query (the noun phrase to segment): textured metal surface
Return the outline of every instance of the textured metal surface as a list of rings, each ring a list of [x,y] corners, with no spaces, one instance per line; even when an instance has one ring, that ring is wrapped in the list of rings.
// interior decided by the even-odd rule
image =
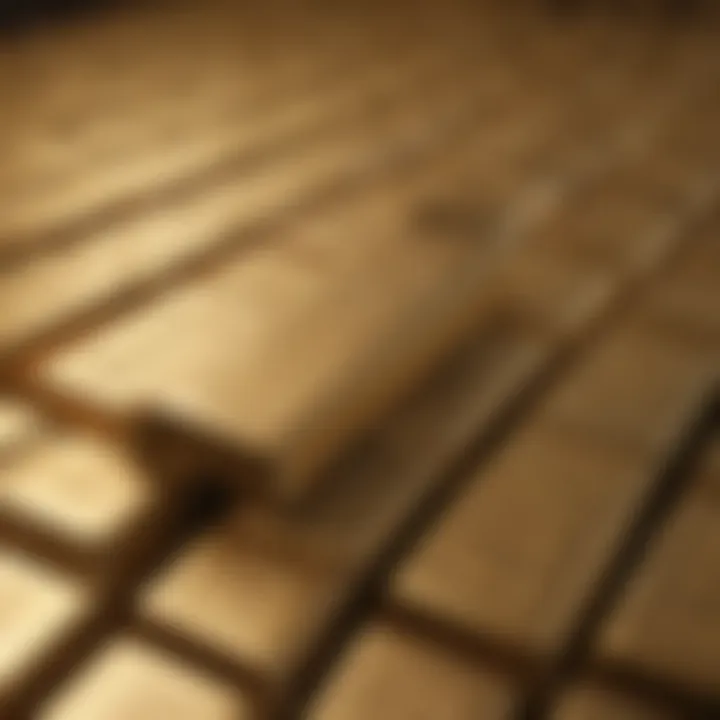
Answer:
[[[632,13],[586,11],[560,19],[539,2],[405,4],[170,2],[128,4],[2,36],[0,50],[0,720],[100,720],[301,718],[317,720],[424,719],[658,720],[720,717],[720,600],[716,568],[719,550],[720,184],[720,47],[714,22],[667,23],[653,3],[636,3]]]

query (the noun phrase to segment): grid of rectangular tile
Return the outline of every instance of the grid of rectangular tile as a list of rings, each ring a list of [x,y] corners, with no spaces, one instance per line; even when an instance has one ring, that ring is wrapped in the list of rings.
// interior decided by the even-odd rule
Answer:
[[[397,230],[381,225],[371,230],[382,242],[382,254],[354,263],[362,270],[374,269],[369,277],[362,271],[356,277],[334,274],[329,255],[314,283],[307,264],[298,270],[291,255],[289,277],[279,267],[265,268],[270,284],[261,283],[259,298],[245,275],[253,269],[254,261],[240,258],[238,282],[255,295],[246,302],[227,275],[235,268],[224,269],[221,278],[210,278],[137,313],[136,317],[52,359],[47,373],[64,388],[125,406],[152,405],[165,415],[184,417],[184,423],[223,444],[233,445],[262,467],[261,479],[283,495],[303,487],[358,433],[461,339],[487,302],[488,267],[494,261],[483,246],[428,243],[408,246],[405,233],[399,232],[398,255],[393,254]],[[567,323],[582,323],[615,287],[597,278],[584,279],[576,268],[551,265],[545,274],[532,254],[510,265],[512,278],[520,287],[559,297],[561,302],[574,291],[562,282],[586,285]],[[232,314],[234,347],[249,348],[249,353],[228,352],[224,343],[215,337],[199,340],[204,329],[227,332],[218,315],[233,302],[248,310],[247,321]],[[198,345],[201,357],[166,342],[167,330],[181,324]],[[510,203],[507,213],[512,225],[534,199],[532,186],[528,198],[520,192],[518,204]],[[521,244],[526,230],[503,232],[500,214],[499,244]],[[282,248],[276,253],[259,253],[254,259],[264,265],[276,255],[281,265],[289,261]],[[278,284],[288,293],[289,316],[285,317]],[[337,233],[342,248],[363,241]],[[490,143],[482,143],[477,160],[471,153],[468,163],[480,162]],[[505,167],[509,162],[501,152],[495,161]],[[539,300],[531,296],[524,302],[535,307]],[[365,290],[371,282],[374,289],[369,298]],[[553,213],[553,201],[542,213]],[[182,357],[190,367],[177,366]],[[273,315],[280,302],[280,319]],[[329,277],[329,290],[320,289]],[[530,277],[521,272],[526,262]],[[562,184],[554,194],[562,196]],[[485,127],[484,138],[493,133]],[[291,291],[297,283],[299,296]],[[308,301],[308,312],[300,312]]]
[[[541,659],[556,653],[571,631],[574,619],[616,548],[612,545],[623,533],[653,481],[653,473],[637,458],[564,433],[531,418],[529,428],[517,434],[472,480],[471,487],[435,529],[422,540],[416,556],[400,567],[393,589],[394,599],[414,612],[427,613],[472,632],[494,636],[517,647],[526,647]]]
[[[688,343],[637,318],[629,316],[614,327],[604,342],[592,349],[560,383],[556,392],[549,394],[543,404],[543,413],[576,431],[584,431],[656,456],[672,445],[680,430],[694,412],[716,373],[716,365],[711,356],[693,343]]]
[[[118,563],[134,534],[139,533],[157,511],[158,493],[153,481],[123,448],[82,433],[73,433],[59,436],[45,436],[4,470],[0,492],[0,521],[13,526],[18,533],[42,537],[70,555]]]
[[[502,412],[510,397],[532,381],[546,357],[541,344],[501,329],[498,336],[481,337],[475,347],[438,378],[431,390],[412,400],[385,428],[358,459],[328,477],[329,495],[306,514],[286,518],[256,507],[243,507],[223,524],[206,532],[187,548],[150,585],[141,605],[145,619],[161,632],[225,658],[239,668],[250,667],[271,686],[285,685],[302,660],[308,656],[383,549],[393,541],[393,536],[438,484],[448,461]],[[210,584],[216,589],[211,599],[202,590]],[[452,417],[452,422],[438,423],[441,416]]]
[[[0,603],[3,613],[0,622],[0,708],[7,708],[17,694],[41,672],[47,664],[57,662],[64,652],[64,646],[81,633],[91,611],[89,588],[58,571],[39,562],[10,547],[1,547],[0,552]]]
[[[175,1],[117,10],[13,38],[1,47],[0,392],[0,507],[0,718],[317,718],[509,718],[528,708],[553,720],[712,717],[720,714],[717,583],[710,569],[716,544],[717,439],[720,279],[716,218],[720,57],[709,25],[682,32],[591,14],[564,25],[525,5],[461,2],[297,8],[282,0],[256,5]]]
[[[349,122],[339,122],[313,140],[294,147],[249,175],[243,167],[198,192],[186,192],[148,208],[138,218],[129,212],[109,227],[103,226],[65,252],[50,252],[19,272],[12,267],[0,277],[0,296],[3,303],[17,308],[12,315],[3,316],[0,333],[4,347],[20,344],[74,314],[81,314],[102,301],[106,302],[207,253],[217,246],[248,243],[252,238],[252,230],[287,214],[297,207],[339,184],[352,182],[356,176],[373,173],[373,165],[389,164],[394,146],[413,136],[417,115],[408,96],[403,104],[390,94],[397,111],[389,106],[378,119],[361,104],[365,117],[351,117]],[[453,101],[446,80],[433,107],[438,108],[438,123],[449,122],[459,103],[469,105],[471,100],[456,93]],[[429,77],[423,87],[414,89],[426,98],[434,82]],[[39,288],[53,288],[53,293],[38,293]],[[430,127],[432,118],[424,118]]]
[[[599,639],[597,652],[600,662],[623,664],[660,678],[667,678],[712,696],[720,682],[720,621],[716,615],[720,590],[717,574],[713,572],[720,549],[718,514],[718,493],[720,489],[720,438],[718,438],[689,480],[689,487],[676,509],[647,551],[647,555],[607,623]]]
[[[18,63],[28,62],[32,91],[8,97],[7,134],[16,142],[6,166],[8,191],[2,213],[4,233],[15,243],[34,238],[112,201],[129,200],[173,182],[182,174],[205,170],[213,164],[262,143],[269,146],[290,133],[311,127],[349,103],[361,104],[362,87],[400,79],[403,55],[418,54],[418,36],[397,34],[399,42],[389,46],[381,33],[372,36],[381,52],[370,55],[361,30],[358,37],[330,20],[324,34],[315,32],[296,16],[298,36],[304,39],[307,52],[300,62],[268,56],[269,51],[250,47],[247,35],[240,40],[218,26],[222,17],[207,18],[205,29],[197,12],[169,20],[160,14],[145,28],[141,17],[133,18],[135,31],[143,36],[114,39],[115,53],[122,53],[122,42],[143,43],[136,49],[151,56],[141,73],[123,63],[101,64],[90,74],[87,63],[97,64],[98,48],[81,43],[61,51],[72,56],[60,69],[47,66],[53,55],[33,66],[35,48],[18,48]],[[329,59],[340,60],[346,79],[354,79],[352,95],[328,70]],[[244,35],[252,28],[237,9],[227,22]],[[221,74],[237,71],[239,83],[207,82],[207,74]],[[254,32],[277,33],[267,19],[255,18]],[[152,37],[159,31],[165,36],[165,53],[152,51]],[[37,112],[32,123],[23,122],[29,106]],[[397,20],[390,19],[388,32],[397,27]],[[87,113],[86,107],[95,107],[96,117]],[[69,91],[56,89],[59,84],[70,85]],[[274,42],[282,42],[281,29]],[[196,44],[195,53],[185,53]]]
[[[86,668],[64,689],[46,703],[36,716],[45,720],[80,720],[84,718],[115,718],[119,720],[152,720],[159,717],[193,720],[200,717],[210,720],[242,720],[250,717],[246,699],[233,687],[205,675],[194,667],[144,642],[126,637],[119,637],[111,640],[90,659]]]
[[[462,720],[480,717],[489,719],[506,717],[512,705],[512,685],[506,678],[456,658],[435,648],[424,646],[422,640],[405,636],[400,632],[381,623],[373,623],[359,631],[359,636],[340,659],[333,675],[307,716],[315,720],[358,720],[369,717],[384,719],[399,718],[430,718],[444,715]]]

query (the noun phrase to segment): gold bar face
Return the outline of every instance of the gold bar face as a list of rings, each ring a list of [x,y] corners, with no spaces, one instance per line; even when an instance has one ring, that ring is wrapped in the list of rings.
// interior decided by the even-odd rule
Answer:
[[[190,665],[177,660],[146,643],[130,638],[117,638],[94,658],[85,672],[41,710],[39,717],[49,720],[62,720],[69,718],[115,717],[119,719],[150,720],[157,717],[192,718],[202,717],[217,720],[237,720],[248,717],[246,702],[234,689],[206,677]]]

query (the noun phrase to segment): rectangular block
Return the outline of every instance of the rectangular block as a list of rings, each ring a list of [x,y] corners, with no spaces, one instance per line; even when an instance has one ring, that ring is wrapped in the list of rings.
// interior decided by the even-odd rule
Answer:
[[[228,521],[188,546],[162,571],[144,593],[139,606],[142,616],[156,628],[254,671],[276,688],[300,671],[323,633],[353,596],[358,580],[370,569],[401,528],[443,481],[449,464],[511,407],[544,366],[546,352],[542,345],[502,327],[497,332],[479,336],[477,344],[443,370],[442,374],[375,432],[359,454],[353,454],[327,477],[314,501],[288,514],[244,504]]]
[[[530,418],[527,426],[510,438],[494,457],[474,473],[469,487],[420,542],[411,557],[398,570],[392,586],[392,601],[416,613],[472,634],[504,642],[541,663],[551,659],[561,647],[612,558],[655,479],[656,468],[632,455],[563,431],[537,418]]]
[[[53,48],[49,42],[30,50],[24,60],[36,64],[37,97],[27,92],[19,82],[8,88],[8,107],[18,126],[11,129],[21,134],[23,117],[28,118],[27,106],[34,101],[35,116],[24,125],[30,137],[41,141],[57,135],[57,125],[79,124],[88,132],[71,134],[72,146],[81,156],[72,164],[72,152],[67,153],[70,171],[83,158],[82,147],[92,139],[94,127],[113,120],[135,121],[137,138],[118,138],[119,150],[139,151],[150,148],[172,150],[182,138],[192,141],[204,132],[220,134],[230,141],[232,120],[246,120],[258,110],[268,110],[274,100],[276,112],[283,100],[292,104],[294,90],[317,91],[317,97],[339,85],[332,70],[339,70],[354,84],[362,85],[363,72],[374,67],[394,69],[413,56],[416,62],[439,54],[437,46],[423,46],[423,32],[395,32],[396,45],[389,45],[383,34],[397,28],[397,18],[385,17],[386,27],[368,15],[357,27],[343,27],[339,19],[324,18],[325,27],[309,13],[291,23],[259,22],[257,17],[231,22],[221,16],[187,19],[178,26],[166,14],[165,18],[156,17],[144,32],[144,42],[139,47],[137,37],[126,41],[138,51],[129,59],[122,43],[109,46]],[[272,53],[270,46],[308,39],[301,54]],[[31,143],[24,142],[14,151],[22,158],[33,153]],[[446,59],[457,56],[444,52]]]
[[[712,697],[720,682],[720,577],[716,571],[720,558],[720,438],[716,438],[696,475],[689,480],[686,494],[670,518],[651,542],[646,558],[635,572],[600,637],[596,658],[606,664],[616,664],[662,681],[670,681]]]
[[[69,578],[7,547],[1,547],[0,553],[0,649],[0,707],[49,663],[55,663],[63,652],[65,643],[71,640],[79,631],[87,617],[89,597],[87,590]]]
[[[428,103],[428,79],[420,72],[422,86],[403,90],[401,97],[416,95],[416,102],[405,103],[396,96],[371,124],[357,121],[354,129],[333,127],[329,136],[277,158],[282,170],[273,163],[251,179],[235,176],[192,199],[183,197],[111,227],[70,252],[39,260],[25,273],[16,273],[0,282],[0,296],[16,309],[0,321],[0,338],[5,345],[19,343],[98,302],[125,291],[166,270],[204,253],[234,232],[241,232],[281,213],[323,187],[337,183],[338,162],[346,168],[341,177],[362,174],[383,158],[387,131],[388,150],[399,140],[413,146],[425,144],[437,118],[436,112],[452,114],[469,102],[466,78],[455,78],[436,87],[442,98],[452,97],[461,88],[454,111],[451,102]],[[478,92],[492,107],[488,122],[497,132],[511,118],[511,127],[529,116],[532,108],[548,100],[544,93],[525,92],[493,65]],[[497,101],[501,96],[517,98],[510,109]],[[32,218],[38,218],[37,198],[33,199]],[[287,122],[292,113],[284,113],[281,122]]]
[[[625,319],[610,329],[590,346],[542,404],[543,413],[569,426],[621,444],[636,451],[644,451],[656,456],[671,449],[676,439],[697,412],[705,394],[709,391],[715,369],[712,357],[695,344],[684,342],[682,336],[661,330],[634,314],[631,307]]]
[[[33,122],[20,124],[10,136],[15,142],[8,152],[6,193],[0,210],[5,243],[38,240],[55,226],[73,222],[99,209],[138,198],[226,160],[290,138],[296,133],[331,124],[394,86],[401,88],[412,80],[413,73],[421,75],[459,58],[454,54],[439,56],[437,50],[404,48],[401,34],[396,48],[354,48],[350,37],[343,52],[322,46],[333,45],[317,37],[292,64],[261,57],[247,57],[247,50],[236,50],[219,32],[172,37],[172,29],[163,28],[158,55],[168,64],[167,55],[176,61],[162,76],[143,81],[138,76],[157,66],[157,58],[142,62],[142,51],[120,69],[98,71],[94,83],[80,82],[80,88],[67,88],[71,81],[64,75],[39,92],[33,107]],[[27,119],[27,98],[21,98],[10,111]],[[114,96],[107,97],[95,85],[113,87]],[[94,62],[86,57],[82,73]],[[235,45],[246,44],[235,37]],[[197,46],[194,56],[188,48]]]
[[[85,167],[58,172],[54,182],[45,188],[35,180],[25,188],[19,187],[3,209],[2,224],[5,232],[16,244],[40,240],[57,226],[70,225],[75,221],[116,203],[138,200],[141,208],[143,196],[155,193],[162,196],[162,190],[198,174],[212,172],[215,166],[220,166],[219,177],[223,176],[222,165],[233,161],[241,174],[243,157],[260,157],[263,150],[269,157],[284,145],[292,149],[312,141],[319,135],[334,132],[336,128],[366,114],[380,99],[408,96],[418,76],[426,75],[429,88],[441,70],[428,61],[424,66],[416,60],[390,74],[381,64],[365,69],[347,85],[296,99],[288,92],[274,108],[270,105],[264,112],[254,108],[258,101],[248,103],[247,109],[241,104],[214,125],[206,122],[186,133],[159,118],[147,118],[152,124],[147,140],[138,147],[126,146],[124,156],[102,160],[89,157]],[[202,99],[185,96],[185,103],[202,103]]]
[[[207,652],[229,660],[241,671],[250,669],[272,683],[286,680],[288,669],[293,669],[338,608],[345,583],[350,581],[348,574],[322,565],[315,567],[305,558],[287,558],[248,544],[243,536],[241,516],[213,531],[205,533],[182,551],[149,588],[140,605],[143,616],[170,636],[183,638]],[[302,545],[304,538],[300,535],[297,540]]]
[[[485,285],[505,240],[481,234],[462,242],[425,241],[411,226],[383,225],[370,215],[367,226],[344,226],[340,215],[332,255],[326,253],[324,266],[300,261],[303,241],[318,249],[307,226],[301,235],[256,252],[206,279],[169,295],[141,313],[65,349],[46,364],[45,376],[60,387],[121,408],[143,405],[189,435],[206,435],[216,446],[239,450],[259,466],[258,472],[280,494],[295,494],[356,435],[366,429],[476,327],[489,305]],[[348,264],[344,257],[367,245],[368,256]],[[479,153],[487,145],[479,141],[472,150]],[[336,272],[337,263],[353,272]]]
[[[451,717],[460,720],[472,720],[479,718],[490,720],[508,717],[512,706],[514,686],[507,679],[455,657],[441,647],[432,646],[381,623],[372,623],[361,630],[343,656],[310,708],[307,717],[313,720],[363,720],[372,717],[382,720],[414,720],[421,717]]]
[[[28,452],[17,458],[3,472],[0,487],[0,524],[10,522],[15,529],[43,537],[68,552],[96,558],[112,554],[117,561],[127,549],[125,544],[154,511],[158,511],[159,493],[157,481],[132,460],[127,450],[102,439],[80,434],[67,434],[42,439]]]
[[[248,720],[253,716],[248,701],[237,688],[218,680],[183,660],[132,637],[117,637],[104,644],[80,670],[75,672],[41,708],[36,717],[40,720],[98,720],[102,718],[117,720],[156,720],[160,718],[172,718],[176,720]]]
[[[551,720],[682,720],[675,712],[651,705],[644,701],[629,695],[605,689],[589,683],[577,686],[563,693],[555,709],[549,716]]]
[[[419,152],[432,141],[426,136],[472,106],[466,89],[458,90],[458,83],[435,88],[437,102],[432,110],[419,115],[409,98],[394,98],[382,112],[372,110],[319,136],[272,159],[249,175],[239,172],[188,197],[182,195],[105,228],[66,251],[45,255],[19,271],[0,277],[0,304],[13,310],[0,316],[0,346],[12,349],[67,319],[173,269],[191,263],[236,236],[239,250],[243,237],[253,240],[251,232],[276,221],[343,184],[361,183],[383,174],[395,153],[402,154],[403,143]],[[421,99],[428,100],[426,87]]]

